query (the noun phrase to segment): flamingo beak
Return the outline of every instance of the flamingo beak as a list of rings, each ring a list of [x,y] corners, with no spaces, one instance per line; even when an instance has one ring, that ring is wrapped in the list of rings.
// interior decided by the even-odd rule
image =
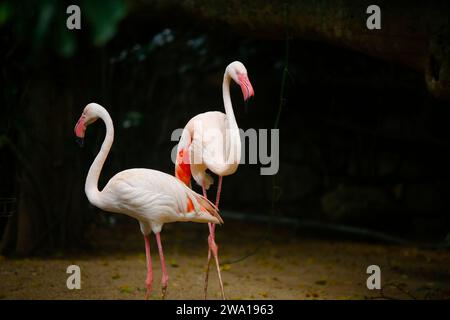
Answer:
[[[245,74],[238,74],[239,82],[243,94],[244,100],[245,101],[247,101],[250,97],[254,96],[254,91],[249,79],[247,75]]]
[[[76,140],[75,140],[78,145],[78,146],[82,148],[84,145],[84,139],[82,138],[77,137]]]
[[[78,121],[75,126],[74,131],[77,138],[76,137],[76,141],[80,147],[83,147],[84,143],[84,139],[86,128],[84,117],[82,115]]]

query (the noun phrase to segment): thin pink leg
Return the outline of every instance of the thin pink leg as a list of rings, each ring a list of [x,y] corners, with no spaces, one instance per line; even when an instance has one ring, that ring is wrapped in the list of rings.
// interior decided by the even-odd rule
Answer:
[[[203,195],[207,200],[207,192],[205,187],[204,184],[202,186]],[[208,227],[211,233],[211,226],[213,225],[212,223],[208,223]]]
[[[207,197],[207,192],[205,187],[203,183],[202,187],[203,195],[206,199]]]
[[[153,276],[152,267],[152,261],[150,251],[150,241],[148,236],[144,236],[147,266],[147,273],[146,282],[145,280],[147,290],[146,292],[145,299],[148,300],[151,295],[152,291]]]
[[[162,290],[162,299],[165,299],[168,283],[169,278],[167,273],[165,261],[162,246],[160,237],[160,233],[155,233],[159,252],[159,254],[161,263],[162,273],[162,278],[161,282]]]
[[[216,202],[215,204],[218,209],[219,206],[220,198],[222,186],[222,178],[224,177],[220,176],[219,175],[219,180],[218,185],[216,197]]]
[[[211,252],[214,257],[218,275],[222,298],[225,300],[225,298],[222,279],[220,270],[220,266],[218,256],[218,247],[215,241],[215,224],[209,223],[210,234],[208,238],[208,242],[209,246],[207,266],[206,270],[205,285],[205,300],[207,297],[207,290],[209,274],[209,269],[211,258]],[[216,198],[216,207],[218,208],[219,203],[220,199],[220,195],[222,186],[222,176],[219,176],[218,188]]]
[[[204,291],[205,301],[207,297],[208,282],[209,276],[209,271],[211,256],[211,252],[209,244],[209,236],[208,238],[208,255],[206,267],[205,280],[204,287]],[[206,199],[207,197],[207,192],[205,187],[203,183],[202,187],[203,195]],[[208,223],[208,227],[211,234],[212,223]]]

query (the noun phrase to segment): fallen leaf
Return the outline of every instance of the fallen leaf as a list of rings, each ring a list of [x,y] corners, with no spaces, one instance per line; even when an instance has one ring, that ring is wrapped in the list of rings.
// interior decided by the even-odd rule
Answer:
[[[118,289],[120,289],[120,293],[131,293],[134,291],[127,285],[123,285]]]
[[[320,285],[326,285],[327,283],[327,281],[325,280],[319,280],[315,281],[315,284]]]
[[[169,259],[168,261],[170,266],[175,268],[179,267],[179,266],[176,260],[174,259]]]
[[[111,278],[114,279],[119,279],[121,277],[119,273],[116,273],[112,275]]]
[[[221,266],[221,270],[223,271],[227,271],[231,269],[231,266],[228,264],[224,264],[226,265]]]

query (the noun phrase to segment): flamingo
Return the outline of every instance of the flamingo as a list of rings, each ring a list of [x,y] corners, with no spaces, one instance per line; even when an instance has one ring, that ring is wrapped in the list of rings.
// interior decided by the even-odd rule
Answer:
[[[167,272],[160,235],[161,230],[164,223],[183,221],[218,224],[223,222],[214,205],[204,197],[191,190],[178,179],[170,175],[156,170],[137,168],[122,171],[113,176],[102,190],[98,190],[98,182],[100,174],[113,142],[114,136],[114,129],[112,120],[106,109],[95,103],[90,103],[85,108],[75,127],[74,131],[80,142],[83,140],[87,126],[95,122],[98,118],[102,119],[106,126],[106,135],[100,150],[89,169],[85,184],[85,192],[88,199],[91,204],[105,211],[124,214],[139,220],[140,230],[144,236],[147,266],[146,291],[145,299],[148,299],[152,292],[153,276],[149,236],[152,231],[155,235],[161,264],[162,274],[161,284],[162,298],[165,298],[169,278]]]
[[[212,111],[199,114],[192,118],[184,128],[177,149],[177,154],[175,166],[175,176],[191,187],[191,176],[202,187],[203,195],[207,199],[207,191],[213,183],[213,178],[205,171],[208,169],[218,176],[218,184],[215,205],[217,209],[219,205],[223,177],[235,173],[239,164],[241,155],[241,144],[238,126],[234,114],[230,96],[230,85],[231,79],[241,86],[244,102],[254,95],[254,91],[247,74],[245,66],[240,61],[234,61],[227,66],[224,73],[222,89],[225,112]],[[218,275],[222,298],[225,299],[222,279],[219,265],[218,252],[218,247],[215,241],[215,225],[209,222],[208,253],[205,278],[204,295],[206,300],[207,294],[209,268],[212,254],[214,258]]]

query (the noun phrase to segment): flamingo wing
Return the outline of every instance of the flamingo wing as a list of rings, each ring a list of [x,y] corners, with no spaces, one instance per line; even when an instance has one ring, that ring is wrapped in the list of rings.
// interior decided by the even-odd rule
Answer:
[[[112,178],[102,192],[109,206],[103,209],[108,211],[125,213],[141,221],[148,221],[159,224],[178,221],[210,222],[215,223],[221,223],[222,220],[218,214],[217,210],[209,201],[193,191],[176,178],[167,174],[155,170],[143,169],[131,169],[123,171]]]
[[[197,168],[206,170],[207,169],[220,176],[224,176],[229,175],[235,172],[240,161],[240,139],[238,135],[236,145],[232,145],[230,141],[230,134],[237,134],[230,128],[228,128],[228,121],[226,115],[220,112],[207,112],[194,117],[190,122],[191,131],[193,127],[192,140],[190,147],[191,153],[190,152],[191,162],[203,164],[204,168]],[[196,169],[191,168],[193,177]],[[209,182],[207,176],[204,181]]]
[[[191,131],[187,128],[185,128],[182,133],[182,135],[178,144],[177,150],[177,154],[175,166],[175,176],[188,186],[191,187],[191,182],[190,151],[190,147],[192,140]]]

